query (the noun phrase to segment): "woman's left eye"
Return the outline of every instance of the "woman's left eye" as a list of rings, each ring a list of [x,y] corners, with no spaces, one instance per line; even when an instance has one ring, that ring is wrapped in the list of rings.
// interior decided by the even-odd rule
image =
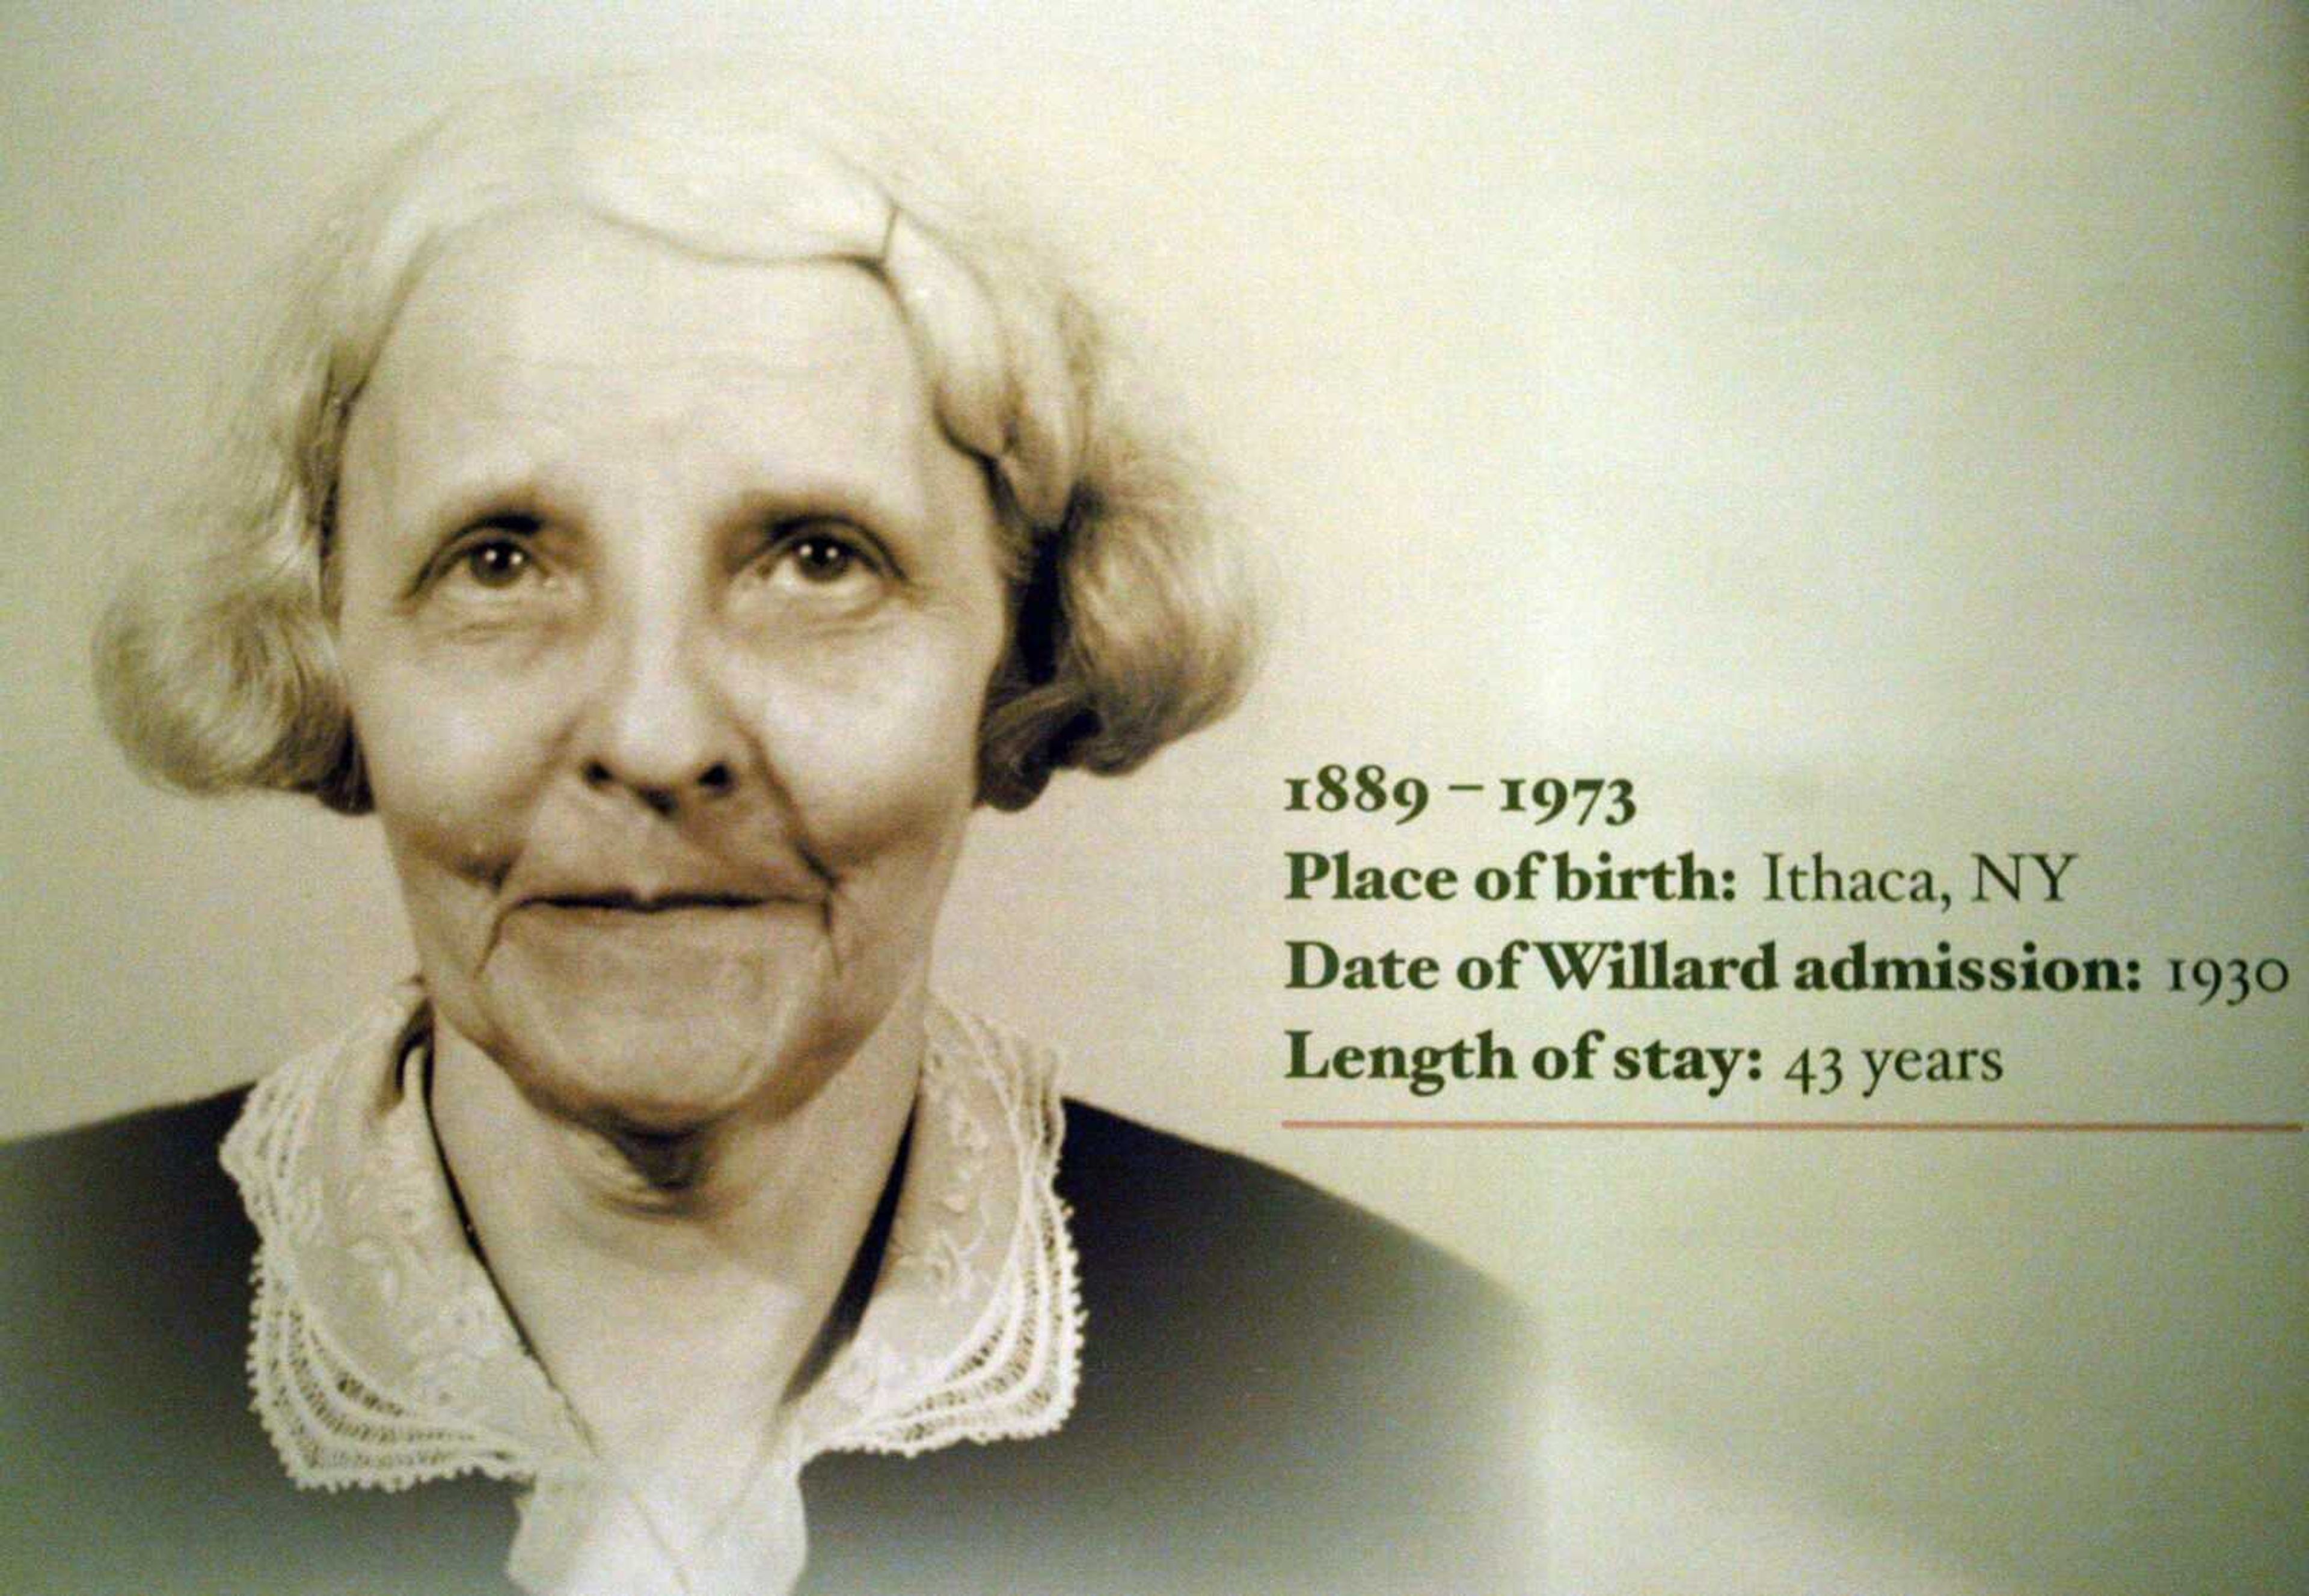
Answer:
[[[884,572],[886,568],[874,550],[862,537],[838,525],[817,523],[792,529],[774,545],[761,568],[767,580],[809,587],[847,591]]]
[[[787,544],[783,554],[799,575],[812,584],[826,584],[840,580],[861,561],[860,553],[852,545],[829,533],[813,533],[801,535]]]

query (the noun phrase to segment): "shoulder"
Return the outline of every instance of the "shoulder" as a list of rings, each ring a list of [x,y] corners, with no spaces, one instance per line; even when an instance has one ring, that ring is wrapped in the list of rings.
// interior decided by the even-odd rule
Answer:
[[[0,1332],[1,1398],[13,1436],[33,1462],[55,1464],[61,1486],[88,1444],[107,1435],[128,1436],[154,1419],[151,1445],[176,1434],[195,1453],[245,1428],[239,1374],[246,1338],[247,1280],[255,1238],[216,1158],[217,1146],[238,1110],[239,1093],[193,1104],[152,1111],[0,1147],[0,1264],[10,1281],[10,1312]]]
[[[1504,1302],[1477,1272],[1397,1226],[1271,1166],[1163,1132],[1088,1104],[1068,1101],[1058,1184],[1061,1194],[1103,1244],[1151,1243],[1146,1261],[1206,1266],[1241,1258],[1244,1242],[1292,1243],[1314,1253],[1294,1260],[1301,1269],[1411,1271],[1429,1284],[1449,1284],[1454,1291]],[[1269,1259],[1260,1272],[1271,1274],[1275,1260]]]
[[[140,1574],[138,1536],[100,1531],[108,1514],[138,1512],[126,1482],[141,1475],[159,1513],[173,1505],[176,1470],[194,1465],[255,1477],[264,1443],[246,1412],[242,1366],[252,1236],[216,1160],[216,1146],[235,1115],[236,1097],[144,1113],[0,1148],[0,1269],[9,1280],[10,1308],[0,1331],[0,1428],[8,1438],[6,1546],[63,1589],[117,1590]]]
[[[1475,1271],[1394,1225],[1280,1170],[1084,1106],[1070,1105],[1059,1191],[1072,1209],[1088,1321],[1085,1403],[1094,1419],[1102,1378],[1163,1391],[1211,1436],[1274,1423],[1336,1422],[1362,1432],[1379,1427],[1415,1445],[1450,1436],[1463,1446],[1492,1430],[1528,1352],[1529,1325],[1510,1297]]]
[[[155,1107],[71,1128],[0,1142],[0,1183],[13,1183],[37,1171],[76,1168],[128,1175],[137,1171],[153,1172],[153,1159],[177,1174],[214,1168],[216,1147],[238,1114],[248,1092],[244,1087],[183,1104]],[[0,1189],[14,1193],[13,1184],[0,1184]]]
[[[1163,1320],[1168,1345],[1180,1333],[1206,1349],[1241,1337],[1271,1348],[1293,1339],[1311,1361],[1338,1357],[1336,1331],[1392,1330],[1399,1341],[1387,1357],[1395,1368],[1418,1367],[1423,1346],[1463,1348],[1469,1340],[1513,1344],[1525,1327],[1510,1299],[1478,1272],[1392,1224],[1272,1167],[1156,1130],[1094,1106],[1069,1103],[1058,1184],[1075,1216],[1075,1235],[1093,1311],[1109,1297],[1125,1323],[1101,1326],[1110,1341],[1137,1342],[1136,1325]]]
[[[931,1453],[908,1463],[910,1489],[883,1459],[829,1458],[812,1465],[830,1488],[810,1499],[825,1589],[914,1590],[923,1546],[957,1548],[1003,1531],[1033,1536],[1034,1557],[985,1589],[1190,1596],[1256,1590],[1288,1596],[1367,1596],[1439,1590],[1475,1596],[1527,1592],[1531,1516],[1526,1324],[1510,1298],[1471,1269],[1388,1223],[1285,1173],[1077,1102],[1068,1103],[1058,1176],[1077,1254],[1085,1327],[1075,1411],[1056,1433],[1037,1440]],[[955,1591],[953,1558],[938,1557],[938,1591]]]
[[[195,1321],[205,1321],[209,1308],[224,1306],[237,1322],[246,1305],[246,1273],[255,1237],[217,1158],[218,1146],[238,1113],[245,1093],[235,1091],[186,1105],[157,1109],[0,1146],[0,1241],[13,1280],[48,1286],[46,1294],[25,1301],[37,1313],[99,1306],[101,1292],[134,1281],[136,1291],[163,1294]]]
[[[327,1496],[292,1489],[250,1407],[246,1368],[255,1232],[217,1155],[246,1094],[237,1092],[0,1146],[0,1277],[8,1283],[0,1326],[0,1583],[13,1592],[108,1596],[159,1591],[268,1589],[283,1570],[370,1569],[396,1588],[495,1590],[506,1513],[495,1495],[469,1481],[381,1500],[366,1492]]]

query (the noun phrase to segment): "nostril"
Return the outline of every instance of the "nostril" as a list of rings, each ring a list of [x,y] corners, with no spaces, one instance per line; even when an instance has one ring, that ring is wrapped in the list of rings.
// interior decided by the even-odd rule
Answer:
[[[687,802],[722,797],[735,791],[739,784],[732,764],[718,759],[697,769],[689,778],[650,779],[638,773],[613,766],[606,759],[592,758],[583,763],[578,772],[586,787],[597,793],[624,793],[660,817],[671,817]]]

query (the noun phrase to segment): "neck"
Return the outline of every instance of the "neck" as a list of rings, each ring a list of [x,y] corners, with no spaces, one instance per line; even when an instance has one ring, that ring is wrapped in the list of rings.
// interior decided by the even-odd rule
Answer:
[[[526,1096],[485,1052],[444,1023],[437,1031],[431,1087],[433,1115],[445,1162],[492,1275],[531,1346],[601,1452],[704,1513],[747,1482],[726,1475],[742,1462],[731,1435],[769,1435],[825,1333],[886,1189],[915,1097],[923,1049],[924,995],[918,982],[846,1062],[807,1096],[665,1135],[575,1118]]]

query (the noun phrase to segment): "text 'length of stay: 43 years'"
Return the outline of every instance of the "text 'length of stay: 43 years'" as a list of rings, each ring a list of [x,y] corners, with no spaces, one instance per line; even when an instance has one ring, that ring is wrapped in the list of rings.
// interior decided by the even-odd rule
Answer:
[[[1656,1037],[1618,1042],[1603,1028],[1589,1028],[1567,1041],[1517,1046],[1487,1028],[1442,1043],[1353,1043],[1319,1048],[1310,1030],[1289,1030],[1287,1079],[1397,1082],[1415,1097],[1431,1097],[1454,1082],[1589,1083],[1604,1080],[1692,1087],[1715,1100],[1740,1085],[1764,1082],[1769,1072],[1793,1083],[1806,1096],[1832,1097],[1849,1083],[1861,1099],[1873,1099],[1884,1089],[1996,1084],[2006,1071],[2000,1046],[1805,1046],[1788,1058],[1769,1060],[1764,1047],[1739,1043],[1682,1043]]]

